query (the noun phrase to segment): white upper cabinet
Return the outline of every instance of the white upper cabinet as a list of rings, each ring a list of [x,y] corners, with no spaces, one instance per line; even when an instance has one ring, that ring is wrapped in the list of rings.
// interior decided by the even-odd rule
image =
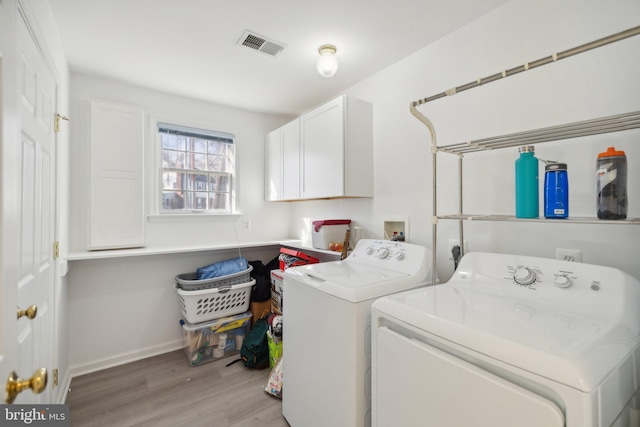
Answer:
[[[371,104],[360,100],[341,96],[303,115],[298,119],[267,135],[267,181],[266,196],[267,200],[287,200],[350,197],[373,197],[373,113]],[[280,137],[280,145],[275,141]]]
[[[302,166],[302,183],[301,194],[303,199],[342,197],[373,197],[373,110],[371,104],[357,99],[341,96],[301,116]]]
[[[143,162],[144,126],[144,108],[99,101],[91,101],[91,162],[90,231],[89,250],[139,247],[144,246]]]
[[[284,200],[294,200],[300,198],[300,119],[296,119],[283,127],[282,132],[282,195]]]
[[[296,119],[286,125],[266,135],[266,178],[265,199],[269,201],[295,200],[300,198],[300,119]]]
[[[279,128],[266,135],[265,142],[265,200],[270,201],[277,201],[282,200],[282,145],[281,141],[282,135],[282,128]]]

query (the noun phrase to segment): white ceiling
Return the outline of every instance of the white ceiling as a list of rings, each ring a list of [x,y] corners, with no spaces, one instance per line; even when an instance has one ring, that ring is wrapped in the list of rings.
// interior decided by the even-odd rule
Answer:
[[[370,76],[506,2],[508,0],[242,0],[49,0],[66,52],[71,70],[110,78],[165,92],[254,111],[288,115],[297,115],[344,91],[356,83]],[[287,46],[276,58],[236,44],[246,29],[282,43]],[[330,79],[322,78],[315,69],[319,45],[335,44],[340,65],[336,76]]]

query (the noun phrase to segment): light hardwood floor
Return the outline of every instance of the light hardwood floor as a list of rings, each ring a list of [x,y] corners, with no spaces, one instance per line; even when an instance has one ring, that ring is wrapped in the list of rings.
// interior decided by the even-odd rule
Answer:
[[[233,356],[195,367],[190,367],[183,351],[179,350],[121,366],[73,378],[67,398],[72,427],[93,426],[119,427],[124,426],[159,426],[258,427],[289,427],[281,412],[281,401],[263,391],[270,373],[270,369],[260,370],[246,369],[240,361],[228,367],[224,365],[234,360]]]

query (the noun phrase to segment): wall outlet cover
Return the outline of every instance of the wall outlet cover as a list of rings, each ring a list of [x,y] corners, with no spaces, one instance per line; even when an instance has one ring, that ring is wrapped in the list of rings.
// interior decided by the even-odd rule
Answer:
[[[576,262],[582,262],[582,250],[577,249],[556,248],[556,259],[561,260]]]

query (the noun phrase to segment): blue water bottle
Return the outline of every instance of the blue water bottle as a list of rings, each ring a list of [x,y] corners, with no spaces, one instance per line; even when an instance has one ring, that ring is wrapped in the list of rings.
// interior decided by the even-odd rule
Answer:
[[[563,163],[550,163],[545,166],[544,199],[544,216],[547,218],[567,218],[569,214],[568,193],[568,184],[567,165]]]
[[[538,173],[538,160],[534,155],[534,146],[524,146],[519,148],[520,156],[515,163],[516,175],[515,179],[516,197],[516,218],[537,218],[539,215],[539,196]]]

